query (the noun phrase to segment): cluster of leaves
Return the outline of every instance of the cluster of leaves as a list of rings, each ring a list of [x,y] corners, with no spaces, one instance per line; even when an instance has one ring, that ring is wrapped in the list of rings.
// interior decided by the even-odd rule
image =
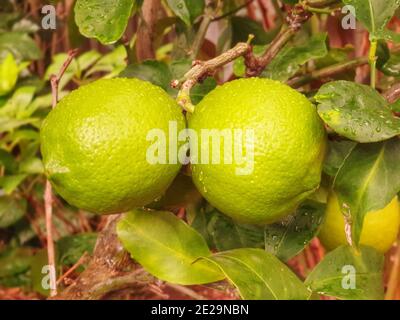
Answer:
[[[228,279],[244,299],[311,299],[313,293],[324,294],[344,299],[380,299],[383,295],[382,277],[383,256],[372,249],[358,245],[366,212],[385,207],[400,190],[400,143],[398,139],[400,124],[392,112],[400,109],[399,104],[390,105],[375,89],[353,82],[354,73],[349,72],[324,85],[316,92],[306,90],[317,107],[321,118],[340,139],[330,141],[329,152],[324,168],[324,185],[335,190],[343,207],[352,218],[352,237],[357,250],[347,245],[330,252],[305,279],[299,279],[286,265],[287,261],[302,251],[318,233],[324,217],[326,197],[315,195],[304,203],[290,216],[282,222],[262,227],[238,224],[209,205],[185,185],[179,201],[172,201],[168,190],[165,198],[152,206],[155,210],[136,210],[127,214],[118,224],[118,236],[130,255],[149,272],[162,280],[183,285],[202,284]],[[43,85],[53,73],[57,73],[66,57],[65,53],[55,56],[42,79],[32,76],[27,69],[29,62],[40,58],[40,53],[29,34],[37,30],[32,23],[9,16],[0,23],[0,161],[1,169],[0,228],[15,228],[29,209],[27,199],[35,185],[40,199],[42,195],[42,168],[38,152],[38,127],[49,110],[51,99],[49,88]],[[114,49],[105,56],[96,51],[87,51],[72,61],[60,83],[61,96],[66,94],[71,85],[81,85],[100,77],[135,77],[155,83],[175,98],[177,91],[170,87],[171,80],[180,79],[190,69],[193,55],[208,57],[208,52],[193,52],[204,12],[208,10],[203,0],[165,0],[165,6],[168,16],[157,21],[156,60],[138,62],[130,57],[135,48],[135,36],[128,44],[118,45],[131,17],[136,14],[142,4],[141,0],[76,0],[74,11],[75,22],[83,36],[96,39]],[[291,42],[285,46],[260,76],[285,81],[306,74],[311,67],[319,69],[346,62],[352,49],[329,48],[326,34],[314,34],[307,23]],[[369,32],[371,41],[379,42],[379,59],[377,65],[385,76],[381,90],[389,86],[400,77],[400,54],[389,50],[385,40],[398,41],[398,36],[386,27],[399,5],[398,0],[343,0],[356,8],[358,18]],[[254,54],[262,54],[279,31],[285,19],[278,18],[275,29],[267,31],[257,22],[235,13],[245,4],[245,0],[224,1],[220,12],[223,31],[215,47],[215,54],[220,53],[253,34]],[[39,280],[46,253],[42,250],[33,257],[33,248],[11,246],[0,254],[0,283],[11,285],[28,283],[42,293]],[[92,249],[94,234],[61,238],[57,243],[59,265],[72,265],[84,251]],[[341,281],[345,264],[356,267],[357,290],[344,290]],[[191,91],[192,101],[197,103],[218,84],[214,78],[209,78]],[[177,207],[186,207],[187,223],[165,210]],[[234,63],[235,77],[244,77],[244,64],[241,58]],[[176,35],[174,43],[164,43],[161,39],[173,29]],[[283,1],[292,5],[298,1]]]

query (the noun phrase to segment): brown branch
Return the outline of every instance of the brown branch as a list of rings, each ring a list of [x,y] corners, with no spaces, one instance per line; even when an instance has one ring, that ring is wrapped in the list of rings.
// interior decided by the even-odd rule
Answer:
[[[48,264],[50,267],[50,295],[53,296],[57,295],[56,269],[54,244],[53,237],[53,222],[52,220],[53,210],[52,206],[53,202],[52,188],[50,182],[46,180],[44,196],[45,208],[46,236],[47,234],[47,246]],[[58,87],[59,83],[63,76],[66,70],[77,53],[77,50],[73,50],[68,53],[68,56],[66,60],[63,64],[58,74],[50,76],[50,80],[52,92],[52,108],[56,108],[55,107],[58,101]]]
[[[115,230],[116,225],[122,215],[121,214],[107,216],[107,223],[102,232],[100,232],[94,249],[93,256],[84,272],[79,276],[77,280],[63,291],[53,298],[56,299],[70,300],[81,299],[97,299],[99,298],[98,294],[94,294],[93,290],[98,293],[95,288],[98,288],[99,283],[104,283],[117,274],[122,272],[128,262],[124,251],[117,237]]]
[[[253,54],[249,54],[246,58],[246,65],[247,69],[246,74],[249,77],[258,76],[266,67],[277,55],[282,49],[292,38],[300,29],[303,24],[310,19],[312,15],[309,11],[305,10],[303,5],[300,4],[295,6],[293,10],[289,12],[287,18],[288,26],[287,28],[283,28],[277,36],[271,43],[263,55],[259,57],[255,57]]]
[[[175,88],[180,86],[180,90],[178,94],[177,101],[182,107],[185,111],[191,112],[195,111],[190,98],[190,91],[197,83],[202,81],[209,76],[212,76],[217,69],[233,61],[239,57],[243,56],[251,50],[251,46],[247,43],[238,43],[235,47],[229,50],[217,57],[207,61],[195,61],[192,68],[185,74],[183,80],[174,80],[170,85]]]
[[[177,102],[182,108],[188,112],[194,112],[194,107],[190,98],[190,91],[197,83],[202,81],[206,78],[213,75],[217,69],[231,62],[240,57],[244,57],[246,68],[246,75],[249,77],[259,75],[302,26],[313,14],[306,10],[302,4],[299,4],[294,7],[287,16],[288,27],[282,29],[278,35],[273,41],[262,56],[258,57],[254,56],[250,42],[253,36],[249,36],[249,41],[246,43],[239,43],[233,48],[217,57],[207,61],[195,61],[191,70],[185,75],[182,81],[174,80],[170,85],[175,88],[180,88],[177,98]]]
[[[142,61],[150,59],[155,59],[155,53],[154,42],[155,30],[156,24],[158,20],[158,13],[162,10],[161,0],[145,0],[141,8],[140,20],[137,32],[136,54],[139,61]]]
[[[340,63],[324,68],[320,69],[304,75],[293,78],[287,81],[287,84],[295,88],[302,86],[311,82],[318,79],[322,79],[331,77],[335,75],[340,74],[366,64],[368,63],[368,57],[362,57],[353,60],[342,63]]]
[[[193,43],[189,52],[191,59],[196,59],[200,51],[207,33],[208,29],[210,25],[214,20],[216,14],[222,10],[223,1],[219,0],[211,0],[206,6],[203,17],[195,37]]]
[[[396,101],[400,99],[400,83],[396,83],[398,84],[395,84],[388,90],[383,94],[384,98],[391,104],[396,102]]]

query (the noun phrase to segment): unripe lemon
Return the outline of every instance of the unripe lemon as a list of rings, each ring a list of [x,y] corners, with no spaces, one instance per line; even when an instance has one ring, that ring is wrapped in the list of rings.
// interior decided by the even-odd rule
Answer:
[[[293,212],[300,203],[317,189],[320,182],[322,165],[326,147],[326,133],[315,107],[304,96],[288,86],[279,82],[266,79],[253,78],[236,80],[225,84],[212,91],[197,105],[193,114],[189,119],[189,128],[193,130],[198,139],[191,139],[191,158],[194,183],[205,198],[215,207],[227,215],[241,222],[258,224],[271,223]],[[221,136],[220,143],[213,146],[212,139]],[[213,151],[221,158],[213,157]]]
[[[360,241],[361,244],[370,246],[383,253],[389,250],[397,238],[400,224],[400,209],[397,197],[397,195],[385,208],[367,213],[364,219],[363,229],[362,229]],[[328,200],[325,220],[320,231],[319,238],[326,249],[332,250],[339,246],[348,244],[347,243],[345,232],[345,220],[340,208],[339,201],[335,193],[331,193]]]
[[[165,164],[155,163],[148,160],[147,153],[153,142],[147,137],[148,133],[155,129],[165,133],[166,152],[168,156],[169,145],[178,142],[169,140],[169,128],[170,122],[176,123],[177,130],[182,130],[186,127],[184,117],[177,103],[161,89],[147,82],[135,79],[126,79],[119,78],[99,81],[83,86],[67,95],[46,118],[41,129],[41,148],[46,174],[55,189],[66,201],[75,206],[93,212],[107,214],[121,212],[145,205],[163,194],[177,174],[181,166],[178,162]]]

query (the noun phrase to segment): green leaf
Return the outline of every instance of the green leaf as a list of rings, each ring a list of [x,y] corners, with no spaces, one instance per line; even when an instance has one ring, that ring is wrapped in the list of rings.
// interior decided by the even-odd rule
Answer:
[[[77,0],[74,8],[76,25],[77,24],[82,35],[89,38],[95,38],[104,44],[110,44],[115,42],[121,38],[125,30],[134,7],[136,1],[132,0],[117,0],[113,1],[103,0]]]
[[[170,83],[172,79],[172,74],[167,64],[166,63],[153,60],[148,60],[141,63],[129,65],[119,74],[119,77],[136,78],[148,81],[162,88],[167,92],[171,91]]]
[[[392,53],[387,61],[381,66],[380,70],[386,75],[396,77],[400,77],[400,54],[398,53]]]
[[[192,24],[197,17],[203,13],[205,6],[205,0],[167,0],[167,4],[174,13],[177,16],[188,26]]]
[[[0,57],[7,55],[9,53],[13,54],[17,61],[30,60],[36,60],[40,59],[42,55],[41,52],[32,38],[29,37],[26,33],[14,32],[8,32],[0,34]]]
[[[218,251],[222,251],[240,248],[264,248],[264,228],[258,226],[242,224],[237,223],[230,218],[217,211],[217,209],[208,206],[206,214],[210,216],[209,221],[207,224],[207,231],[211,237],[215,247]]]
[[[382,269],[383,271],[384,256],[373,249],[365,246],[360,247],[360,253],[356,253],[350,246],[342,246],[327,254],[325,257],[308,276],[305,283],[312,291],[321,294],[335,297],[340,299],[363,300],[376,300],[383,299],[383,288],[382,284],[383,276]]]
[[[307,43],[303,45],[294,47],[288,46],[283,49],[271,62],[261,76],[284,82],[294,75],[300,68],[300,66],[313,59],[321,58],[327,55],[326,34],[319,34],[308,39]]]
[[[97,233],[83,233],[77,235],[67,236],[62,238],[58,240],[56,244],[59,258],[59,262],[63,265],[74,265],[81,257],[86,251],[89,254],[91,254],[94,248],[97,238]]]
[[[29,157],[27,158],[22,160],[19,165],[19,173],[34,174],[41,174],[44,172],[44,168],[41,159],[40,159],[36,157]]]
[[[5,251],[0,254],[0,279],[4,277],[8,277],[23,273],[29,270],[31,258],[32,258],[33,250],[30,248],[24,248],[20,248],[10,249]]]
[[[12,193],[22,182],[27,176],[27,174],[18,174],[16,175],[12,175],[0,177],[0,188],[8,195]]]
[[[18,77],[19,69],[17,64],[12,54],[10,52],[2,62],[1,60],[0,67],[0,96],[6,95],[8,93],[13,89],[17,81]]]
[[[361,21],[370,33],[372,38],[382,38],[382,32],[385,28],[390,19],[392,18],[400,4],[400,0],[342,0],[346,5],[350,5],[354,7],[357,15],[357,19]]]
[[[278,33],[280,29],[280,26],[267,32],[266,32],[261,24],[249,18],[245,17],[234,16],[231,19],[233,39],[233,45],[239,42],[246,42],[250,34],[252,34],[256,37],[252,40],[252,44],[257,45],[264,45],[270,43]]]
[[[22,218],[25,214],[27,207],[27,203],[25,199],[16,199],[12,197],[8,196],[0,196],[0,228],[6,228],[14,224]]]
[[[34,118],[22,119],[21,120],[15,119],[8,117],[1,117],[0,115],[0,132],[12,131],[13,130],[20,127],[28,124],[32,124],[38,122],[39,120],[38,118]]]
[[[351,217],[352,225],[352,236],[355,243],[359,243],[360,236],[365,215],[369,212],[381,209],[388,205],[400,190],[400,140],[396,138],[381,143],[367,144],[358,144],[347,157],[338,172],[335,179],[334,188],[337,194],[342,208],[345,215]]]
[[[87,69],[91,66],[101,58],[101,54],[95,50],[91,50],[84,53],[77,58],[77,67],[79,75],[80,78],[82,73],[82,72]]]
[[[277,256],[281,260],[286,261],[293,257],[303,250],[317,234],[320,228],[325,212],[325,205],[315,201],[307,200],[297,209],[295,214],[288,217],[281,222],[265,226],[265,250]]]
[[[206,259],[215,263],[225,273],[228,278],[237,288],[242,298],[248,300],[304,300],[309,298],[311,294],[304,285],[291,270],[274,256],[260,249],[237,249],[216,254]]]
[[[332,177],[336,176],[337,172],[347,157],[355,147],[358,143],[351,141],[344,140],[342,141],[328,141],[328,152],[325,159],[324,163],[323,172]]]
[[[8,174],[12,173],[17,169],[17,165],[15,160],[13,156],[11,154],[6,151],[2,149],[0,149],[0,166],[3,166],[5,170],[5,173]]]
[[[36,89],[35,87],[29,86],[23,86],[15,90],[11,98],[7,102],[0,110],[0,117],[4,116],[8,116],[13,118],[20,119],[28,118],[30,116],[30,112],[27,110],[29,106],[33,99]]]
[[[385,29],[378,32],[377,32],[376,36],[377,38],[392,42],[399,43],[400,41],[400,34],[394,31],[387,29]]]
[[[321,117],[334,131],[343,136],[352,140],[363,143],[383,141],[400,134],[400,118],[394,116],[389,107],[385,99],[379,95],[377,91],[368,86],[346,81],[333,81],[322,86],[315,97],[318,104],[318,112]]]
[[[180,60],[176,60],[169,65],[163,62],[152,60],[148,60],[141,63],[128,65],[119,75],[119,77],[136,78],[148,81],[162,88],[173,97],[175,98],[178,91],[170,86],[171,81],[175,79],[181,79],[184,75],[191,67],[191,61],[188,59],[184,59]],[[195,85],[191,92],[191,98],[193,103],[196,104],[200,102],[206,94],[213,90],[217,85],[215,78],[208,78],[201,83]]]
[[[95,73],[102,72],[100,73],[105,73],[107,78],[111,78],[118,75],[126,66],[127,53],[125,48],[122,44],[112,51],[101,57],[85,74],[84,78],[88,78]]]
[[[197,261],[200,257],[207,257],[211,255],[205,241],[197,232],[175,216],[169,212],[134,210],[126,215],[117,225],[117,233],[119,238],[127,251],[131,254],[132,258],[139,262],[148,272],[165,281],[185,285],[208,283],[222,280],[224,277],[215,265],[209,262],[203,260]]]

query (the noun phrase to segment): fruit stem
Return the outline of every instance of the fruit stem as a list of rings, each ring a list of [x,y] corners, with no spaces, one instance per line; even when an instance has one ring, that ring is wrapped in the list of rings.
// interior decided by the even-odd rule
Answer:
[[[376,39],[372,39],[371,42],[369,53],[370,74],[371,80],[371,87],[374,88],[376,87],[377,73],[376,65],[377,61],[377,55],[376,57],[378,43]]]

